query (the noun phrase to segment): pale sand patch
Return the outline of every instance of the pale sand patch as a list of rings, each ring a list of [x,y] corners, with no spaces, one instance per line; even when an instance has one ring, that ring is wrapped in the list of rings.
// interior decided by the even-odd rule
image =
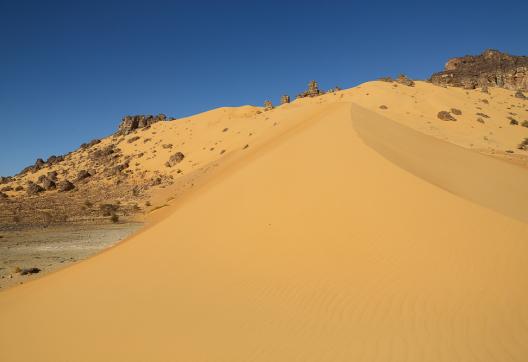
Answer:
[[[350,103],[330,105],[323,114],[272,142],[248,148],[246,155],[184,200],[162,220],[121,245],[78,265],[0,294],[0,361],[418,361],[524,361],[528,355],[528,260],[527,225],[452,194],[396,166],[363,143],[350,119]],[[377,114],[362,113],[374,122],[381,121]]]

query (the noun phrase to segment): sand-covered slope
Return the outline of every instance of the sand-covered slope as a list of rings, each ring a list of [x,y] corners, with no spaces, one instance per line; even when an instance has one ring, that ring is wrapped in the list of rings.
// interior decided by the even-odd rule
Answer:
[[[0,361],[318,361],[525,361],[528,357],[528,243],[528,225],[507,213],[522,212],[514,201],[485,206],[482,199],[468,200],[463,183],[442,156],[444,149],[433,142],[424,149],[423,135],[402,128],[387,135],[388,118],[354,103],[346,90],[342,98],[339,93],[297,102],[267,114],[283,121],[284,127],[252,144],[245,153],[218,167],[215,176],[165,211],[167,216],[128,241],[92,259],[46,277],[0,293]],[[476,172],[504,172],[503,163],[484,156],[469,166]],[[525,169],[515,166],[504,175],[504,182],[525,182]],[[473,151],[454,146],[448,149],[448,157],[466,159]],[[435,165],[445,171],[442,178],[428,170]],[[408,144],[400,154],[386,145]],[[415,163],[408,149],[418,152]],[[518,201],[526,197],[521,188]]]

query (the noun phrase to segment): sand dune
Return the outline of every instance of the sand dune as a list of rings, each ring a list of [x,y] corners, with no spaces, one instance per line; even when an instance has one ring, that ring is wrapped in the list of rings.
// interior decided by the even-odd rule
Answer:
[[[269,137],[260,139],[206,183],[168,210],[166,217],[124,243],[92,259],[30,283],[0,293],[0,360],[5,361],[440,361],[525,361],[528,357],[528,261],[527,224],[507,215],[522,219],[523,208],[513,201],[518,191],[519,203],[526,194],[518,187],[504,192],[502,185],[525,182],[525,176],[488,157],[473,159],[469,151],[455,146],[446,150],[441,142],[428,142],[405,127],[389,131],[376,125],[392,126],[380,113],[357,106],[347,93],[339,102],[328,102],[329,97],[298,102],[270,112],[288,124]],[[473,175],[501,174],[503,179],[484,177],[476,188],[484,191],[497,181],[506,200],[490,206],[484,193],[471,200],[472,191],[461,186],[446,159],[471,160]],[[449,173],[440,178],[437,169]]]

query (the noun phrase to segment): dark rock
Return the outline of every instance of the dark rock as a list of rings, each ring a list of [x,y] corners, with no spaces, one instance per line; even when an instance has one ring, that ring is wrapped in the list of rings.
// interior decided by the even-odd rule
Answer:
[[[15,191],[23,191],[24,190],[23,186],[19,185],[20,186],[15,187]]]
[[[437,115],[437,116],[440,120],[447,121],[456,121],[456,120],[449,112],[445,111],[440,111]]]
[[[78,173],[77,177],[77,181],[83,180],[92,176],[93,175],[89,172],[85,170],[80,170]]]
[[[26,191],[28,195],[36,195],[44,191],[44,188],[40,186],[33,182],[29,182]]]
[[[462,111],[458,109],[454,108],[451,108],[451,113],[453,113],[455,115],[462,115]]]
[[[164,149],[170,149],[174,146],[171,144],[163,144],[162,147]]]
[[[133,136],[135,137],[131,137],[130,140],[129,138],[127,142],[130,143],[132,143],[140,139],[140,137],[138,136]]]
[[[125,116],[122,120],[116,133],[118,135],[126,135],[134,131],[134,130],[149,127],[153,124],[162,121],[173,120],[174,118],[169,119],[163,114],[159,114],[155,116],[151,115],[137,115]]]
[[[108,157],[116,152],[116,148],[115,145],[111,144],[102,149],[98,149],[93,152],[89,155],[92,160],[101,160]]]
[[[42,183],[43,186],[45,190],[52,190],[56,188],[56,183],[52,180],[48,178],[46,178]]]
[[[7,199],[8,197],[8,195],[3,192],[0,191],[0,199]]]
[[[521,99],[527,99],[527,98],[522,91],[518,90],[520,91],[518,91],[515,93],[515,97]]]
[[[385,105],[380,105],[379,108],[383,110],[385,110],[389,108]]]
[[[446,63],[444,71],[433,74],[430,79],[432,83],[437,85],[463,87],[467,89],[473,89],[479,86],[486,90],[488,86],[494,86],[514,90],[528,90],[528,57],[524,56],[513,56],[496,50],[488,49],[481,54],[476,56],[467,56],[451,59]]]
[[[47,159],[46,164],[51,165],[49,166],[56,164],[60,163],[60,162],[64,161],[64,156],[61,155],[59,156],[52,155]]]
[[[57,181],[57,177],[58,175],[57,171],[50,171],[52,172],[48,172],[47,175],[48,178],[53,181]]]
[[[181,162],[184,158],[185,157],[183,153],[181,152],[177,152],[169,158],[165,165],[168,167],[172,167]]]
[[[12,181],[12,177],[5,177],[1,176],[0,179],[0,184],[4,184],[8,183]]]
[[[85,149],[89,148],[95,145],[100,143],[101,141],[98,139],[93,139],[93,140],[87,143],[85,143],[81,144],[80,148]]]
[[[30,268],[26,268],[21,270],[20,273],[22,275],[26,275],[39,273],[41,270],[41,269],[34,267]]]
[[[69,181],[67,180],[65,180],[58,183],[58,187],[59,191],[63,192],[67,192],[72,190],[75,189],[75,185]]]
[[[13,189],[13,187],[11,186],[6,186],[2,188],[1,187],[0,191],[5,192],[12,191]]]

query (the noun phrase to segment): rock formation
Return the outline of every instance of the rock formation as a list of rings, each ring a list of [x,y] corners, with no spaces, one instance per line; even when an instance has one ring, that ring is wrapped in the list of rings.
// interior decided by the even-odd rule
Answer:
[[[283,95],[282,97],[281,95],[280,103],[281,105],[284,104],[290,103],[290,99],[289,95]]]
[[[270,110],[274,108],[272,102],[268,100],[264,101],[264,110],[266,111]]]
[[[406,75],[402,74],[401,73],[395,81],[400,84],[412,87],[415,85],[414,81],[409,78]]]
[[[451,59],[446,63],[444,71],[433,74],[429,80],[434,84],[445,86],[451,86],[462,87],[466,89],[474,89],[479,86],[485,89],[489,86],[500,87],[513,90],[528,90],[528,56],[513,56],[496,50],[488,49],[481,54],[476,56],[467,56]]]
[[[308,90],[299,94],[296,98],[313,97],[318,96],[323,94],[325,93],[318,88],[318,84],[315,80],[311,80],[308,86]]]
[[[116,133],[118,135],[126,135],[137,129],[148,127],[153,124],[158,122],[163,121],[173,120],[175,118],[168,118],[163,114],[159,114],[155,116],[151,115],[132,115],[123,117],[123,118]]]

